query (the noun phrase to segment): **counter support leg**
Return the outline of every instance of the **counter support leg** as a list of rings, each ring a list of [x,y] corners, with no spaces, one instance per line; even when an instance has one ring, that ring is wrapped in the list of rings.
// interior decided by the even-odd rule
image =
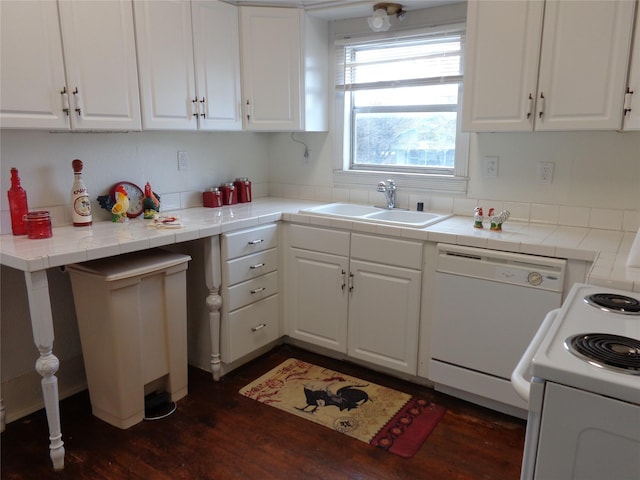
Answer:
[[[222,297],[219,295],[221,283],[221,266],[219,236],[215,235],[204,240],[205,266],[205,280],[209,293],[206,299],[206,303],[208,311],[211,343],[211,368],[214,382],[219,380],[221,368],[220,349],[221,340],[220,335],[221,328],[220,311],[222,304]]]
[[[59,406],[58,381],[55,375],[59,367],[59,360],[53,353],[54,331],[47,277],[45,269],[34,272],[25,272],[25,276],[34,341],[41,355],[36,362],[36,370],[43,378],[41,382],[49,430],[50,448],[50,454],[54,470],[62,470],[64,466],[65,449],[62,439]]]
[[[219,380],[221,367],[220,352],[220,310],[222,303],[221,297],[217,291],[211,291],[207,297],[206,302],[209,313],[209,320],[211,344],[211,368],[214,381]]]

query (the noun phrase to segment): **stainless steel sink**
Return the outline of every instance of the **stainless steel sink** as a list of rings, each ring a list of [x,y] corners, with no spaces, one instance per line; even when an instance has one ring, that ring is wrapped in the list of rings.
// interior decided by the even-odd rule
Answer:
[[[442,214],[430,212],[425,212],[411,211],[400,209],[389,209],[371,206],[343,203],[333,203],[325,205],[300,210],[299,213],[304,214],[343,218],[347,218],[357,221],[376,223],[417,228],[422,228],[436,223],[450,217],[450,214]]]

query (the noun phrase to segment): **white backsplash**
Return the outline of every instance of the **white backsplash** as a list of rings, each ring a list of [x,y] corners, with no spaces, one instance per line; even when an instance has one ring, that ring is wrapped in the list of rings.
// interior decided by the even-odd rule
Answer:
[[[326,133],[298,133],[298,138],[307,142],[311,154],[309,159],[303,159],[299,144],[292,141],[289,134],[140,132],[108,134],[89,133],[81,134],[2,130],[0,134],[1,156],[0,175],[2,191],[9,188],[9,169],[14,166],[18,168],[29,197],[30,209],[50,209],[55,226],[70,223],[69,192],[72,181],[71,159],[80,158],[85,162],[84,176],[92,199],[107,192],[116,181],[128,180],[143,186],[147,180],[161,197],[163,210],[201,206],[201,192],[209,187],[240,176],[247,176],[252,180],[254,198],[272,196],[329,202],[351,202],[375,205],[383,203],[383,198],[373,185],[369,188],[353,185],[334,186],[332,134]],[[635,232],[640,226],[640,132],[565,132],[567,133],[485,134],[471,135],[468,192],[466,196],[454,196],[426,191],[398,189],[397,206],[414,209],[422,201],[424,209],[470,216],[476,206],[510,211],[512,220]],[[552,185],[540,185],[535,178],[537,166],[542,159],[555,162],[554,179]],[[481,170],[482,158],[489,155],[500,157],[500,175],[495,178],[483,178]],[[4,192],[0,198],[0,233],[10,232],[7,198]],[[188,152],[189,164],[187,171],[177,171],[177,150]],[[95,202],[94,217],[98,220],[110,218]]]

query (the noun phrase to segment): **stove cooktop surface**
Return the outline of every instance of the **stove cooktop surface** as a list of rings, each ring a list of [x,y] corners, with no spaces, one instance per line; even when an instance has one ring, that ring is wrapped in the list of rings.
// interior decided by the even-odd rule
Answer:
[[[543,379],[623,400],[640,404],[640,335],[640,293],[583,284],[575,284],[567,296],[553,324],[532,360],[533,376]]]

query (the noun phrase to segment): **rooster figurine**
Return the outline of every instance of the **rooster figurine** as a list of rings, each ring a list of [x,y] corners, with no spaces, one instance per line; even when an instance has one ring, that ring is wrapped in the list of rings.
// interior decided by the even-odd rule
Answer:
[[[115,223],[122,223],[128,220],[127,212],[130,204],[128,196],[126,191],[122,185],[118,185],[115,190],[115,198],[116,202],[111,209],[113,215],[112,220]]]
[[[492,208],[489,214],[490,218],[490,230],[498,231],[502,231],[502,225],[509,217],[511,213],[507,210],[503,210],[497,215],[493,215],[493,210]]]
[[[153,219],[155,215],[159,212],[160,208],[160,199],[158,195],[153,192],[149,182],[145,183],[143,205],[144,210],[143,219]]]
[[[479,229],[483,228],[483,221],[484,219],[482,207],[475,207],[474,212],[474,228],[479,228]]]

